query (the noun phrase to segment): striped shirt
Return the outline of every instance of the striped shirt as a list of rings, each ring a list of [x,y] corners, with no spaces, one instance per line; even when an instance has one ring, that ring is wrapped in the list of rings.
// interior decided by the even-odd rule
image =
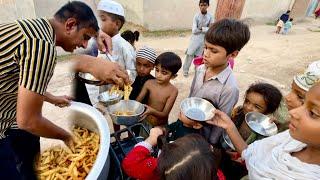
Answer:
[[[48,20],[40,18],[39,19],[21,20],[15,21],[14,23],[0,24],[0,139],[5,137],[4,132],[14,124],[16,124],[16,110],[17,103],[18,87],[21,86],[29,90],[42,95],[46,92],[47,85],[52,76],[56,61],[55,37],[55,33]]]

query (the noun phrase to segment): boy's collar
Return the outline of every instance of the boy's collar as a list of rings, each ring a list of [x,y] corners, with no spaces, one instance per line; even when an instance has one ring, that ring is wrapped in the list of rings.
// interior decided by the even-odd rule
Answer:
[[[208,79],[209,80],[213,80],[217,79],[220,83],[224,84],[227,80],[229,76],[232,72],[232,68],[231,70],[229,63],[228,66],[222,71],[216,75],[213,76]],[[205,71],[206,72],[208,68],[204,65],[202,65],[203,67],[204,72],[203,72],[205,75]]]

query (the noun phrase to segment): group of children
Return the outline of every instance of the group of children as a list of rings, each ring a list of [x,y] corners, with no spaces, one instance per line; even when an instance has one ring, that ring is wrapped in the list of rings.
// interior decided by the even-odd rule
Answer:
[[[320,78],[320,63],[316,62],[309,67],[306,73],[295,76],[292,85],[292,91],[285,97],[291,117],[289,126],[291,132],[285,131],[273,137],[268,138],[256,136],[244,122],[245,114],[249,112],[259,112],[266,115],[274,113],[280,105],[282,94],[276,87],[267,83],[260,83],[252,84],[245,93],[243,105],[234,109],[239,97],[239,90],[236,80],[229,63],[229,59],[234,59],[249,40],[251,35],[248,26],[240,21],[232,19],[223,19],[210,25],[213,22],[206,12],[209,2],[200,0],[199,5],[201,12],[196,18],[195,30],[204,37],[203,48],[203,64],[197,67],[191,86],[189,97],[199,97],[207,100],[217,108],[214,118],[205,124],[188,118],[180,111],[178,121],[168,125],[168,117],[178,94],[178,89],[169,81],[175,78],[182,65],[180,57],[172,52],[165,52],[157,56],[156,52],[153,48],[145,46],[135,52],[133,47],[119,35],[119,31],[123,25],[124,21],[123,9],[108,8],[114,2],[110,0],[102,1],[98,5],[99,15],[102,22],[101,30],[113,37],[114,49],[122,54],[113,53],[117,62],[126,69],[136,71],[137,75],[132,85],[133,89],[129,98],[145,104],[146,110],[141,116],[143,123],[150,131],[150,135],[145,141],[138,143],[122,162],[122,166],[127,175],[137,179],[237,179],[249,173],[249,178],[254,179],[277,177],[281,179],[287,178],[304,177],[304,179],[318,179],[319,175],[313,172],[319,172],[319,159],[308,159],[308,155],[316,155],[320,143],[317,138],[320,128],[320,98],[320,86],[315,84]],[[286,170],[281,173],[279,162],[275,161],[273,156],[278,155],[268,153],[268,151],[296,157],[294,165],[303,166],[300,161],[307,163],[303,168],[307,173],[294,169],[291,174]],[[221,138],[224,131],[228,134],[236,148],[237,152],[221,147]],[[151,156],[152,146],[158,146],[161,150],[157,158]],[[285,150],[281,138],[289,143],[295,141],[293,147]],[[188,75],[189,64],[185,64],[184,75]],[[262,160],[270,161],[274,161],[272,166],[265,164]],[[150,74],[155,68],[155,77]],[[239,156],[246,162],[239,161]],[[168,139],[175,142],[167,143]],[[139,129],[134,133],[139,134]],[[299,144],[294,139],[300,140]],[[120,44],[119,49],[116,44]],[[272,169],[270,171],[264,167]]]
[[[250,32],[248,26],[239,21],[230,19],[224,19],[214,23],[207,32],[205,36],[203,59],[204,64],[198,67],[191,86],[189,97],[198,97],[208,100],[218,109],[215,113],[215,117],[206,124],[201,123],[188,118],[180,112],[178,121],[168,125],[168,116],[178,93],[177,89],[170,83],[170,79],[174,78],[181,65],[181,59],[173,53],[166,52],[158,56],[155,61],[145,57],[146,61],[155,64],[149,66],[148,73],[144,71],[143,76],[149,76],[153,66],[156,66],[155,79],[151,78],[143,83],[139,80],[141,85],[136,100],[146,103],[147,111],[142,115],[149,127],[156,127],[150,130],[150,135],[145,141],[138,143],[122,162],[123,169],[129,176],[139,179],[193,179],[197,178],[206,179],[239,179],[249,173],[249,179],[256,179],[277,177],[281,178],[289,176],[288,171],[285,175],[274,169],[279,168],[275,161],[272,173],[262,168],[270,166],[260,161],[261,166],[254,166],[260,159],[272,159],[274,154],[266,154],[267,150],[274,151],[283,143],[280,139],[276,141],[276,137],[266,138],[253,133],[245,122],[245,114],[249,112],[257,112],[267,115],[273,114],[279,107],[283,98],[281,92],[273,85],[266,83],[254,83],[246,91],[243,105],[235,108],[239,95],[239,90],[234,76],[228,62],[229,58],[235,58],[250,38]],[[297,118],[303,115],[310,110],[312,118],[319,119],[320,103],[311,98],[304,100],[308,91],[320,78],[320,62],[315,62],[309,66],[308,70],[303,74],[295,76],[292,85],[292,90],[285,98],[289,110],[297,108],[302,110],[295,112],[290,111],[290,115],[297,113]],[[302,147],[316,148],[320,143],[314,137],[319,134],[319,126],[315,127],[305,126],[313,131],[308,134],[298,134],[297,139],[306,144]],[[313,172],[320,170],[318,165],[308,164],[313,167],[305,167],[306,173],[294,171],[290,178],[303,177],[314,179],[320,178]],[[227,133],[236,147],[236,151],[221,148],[221,138],[223,130]],[[289,142],[296,141],[289,136],[289,130],[279,133],[278,137],[289,138]],[[320,86],[316,85],[309,94],[314,98],[319,94]],[[151,156],[152,147],[158,146],[161,150],[157,157]],[[275,120],[279,130],[284,126],[288,127],[289,121],[279,123]],[[298,124],[290,125],[290,134],[297,129]],[[264,149],[262,154],[256,154],[255,148]],[[163,141],[164,136],[168,139],[173,142],[168,144]],[[136,61],[138,77],[142,74],[138,68],[138,59]],[[220,154],[212,150],[212,146],[221,150]],[[198,144],[191,146],[193,139],[197,139]],[[290,152],[301,152],[301,148]],[[279,144],[271,146],[272,141]],[[311,141],[302,137],[311,137]],[[304,158],[299,160],[309,163]],[[302,108],[306,102],[310,104]],[[297,162],[300,167],[302,162]]]
[[[280,33],[282,28],[283,28],[282,34],[286,34],[285,35],[289,33],[290,29],[291,29],[293,24],[292,25],[293,18],[290,18],[290,12],[292,11],[288,10],[286,13],[282,14],[278,20],[276,27],[277,27],[276,32],[278,34]]]

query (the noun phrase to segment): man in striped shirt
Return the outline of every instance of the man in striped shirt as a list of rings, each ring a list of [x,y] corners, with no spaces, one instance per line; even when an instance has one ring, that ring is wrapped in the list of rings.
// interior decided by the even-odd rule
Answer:
[[[57,12],[52,19],[43,19],[45,18],[19,20],[12,23],[4,24],[0,24],[0,179],[36,179],[33,170],[33,160],[40,148],[38,136],[63,140],[70,147],[73,143],[71,135],[63,129],[58,127],[42,116],[42,109],[43,101],[48,99],[46,91],[47,86],[52,76],[56,62],[56,46],[60,46],[66,51],[71,52],[78,47],[86,47],[88,40],[92,37],[97,36],[98,29],[98,23],[91,9],[83,3],[74,1],[68,3],[59,10]],[[124,81],[128,82],[128,77],[125,72],[117,64],[87,56],[78,56],[74,58],[74,71],[90,72],[97,78],[105,82],[121,84]],[[20,130],[7,130],[16,123]]]

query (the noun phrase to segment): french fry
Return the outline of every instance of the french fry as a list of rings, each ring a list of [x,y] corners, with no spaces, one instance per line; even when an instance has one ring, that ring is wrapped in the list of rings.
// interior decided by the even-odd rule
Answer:
[[[131,93],[132,89],[131,85],[124,85],[124,100],[129,100],[129,97]]]
[[[96,160],[96,156],[99,150],[99,135],[86,129],[77,127],[73,129],[74,136],[75,142],[75,151],[71,152],[68,148],[54,147],[43,152],[39,158],[36,164],[38,176],[39,180],[48,180],[73,179],[85,179],[93,165],[94,161]]]

